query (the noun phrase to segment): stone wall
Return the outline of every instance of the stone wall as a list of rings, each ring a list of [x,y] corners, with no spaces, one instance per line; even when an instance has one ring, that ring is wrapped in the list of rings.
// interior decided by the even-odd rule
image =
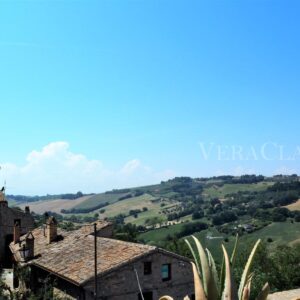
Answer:
[[[167,295],[171,296],[176,300],[182,300],[187,295],[191,296],[194,292],[193,275],[191,265],[189,262],[181,260],[176,257],[157,252],[147,256],[129,265],[123,267],[113,272],[98,280],[98,291],[99,299],[119,300],[138,300],[139,290],[135,270],[137,271],[139,279],[143,292],[152,292],[153,300],[157,300],[160,296]],[[168,281],[162,281],[161,268],[162,264],[171,264],[171,279]],[[94,285],[93,281],[91,281],[84,285],[86,300],[94,299],[93,297]],[[152,273],[148,275],[144,275],[144,262],[152,262]]]
[[[26,213],[17,209],[9,208],[6,201],[0,201],[0,263],[5,263],[7,259],[6,254],[10,253],[8,247],[8,243],[12,241],[13,234],[14,230],[14,223],[18,220],[20,224],[20,230],[21,235],[25,234],[34,228],[34,222],[33,218],[29,212]]]

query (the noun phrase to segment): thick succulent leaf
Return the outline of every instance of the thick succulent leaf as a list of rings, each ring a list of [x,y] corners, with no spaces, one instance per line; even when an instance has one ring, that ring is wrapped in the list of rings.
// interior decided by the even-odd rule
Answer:
[[[158,299],[160,300],[173,300],[173,298],[169,296],[164,296],[160,298]]]
[[[225,261],[224,256],[223,256],[221,268],[220,273],[219,286],[220,292],[221,294],[224,288],[225,280]],[[236,236],[234,248],[231,256],[230,263],[231,261],[231,266],[235,264],[234,263],[237,251],[238,243],[238,237],[239,239],[238,233]]]
[[[189,241],[186,238],[185,241],[189,248],[191,252],[194,259],[195,265],[196,263],[197,270],[200,276],[202,277],[202,275],[199,262],[199,257],[197,257],[195,252]]]
[[[225,245],[222,245],[223,255],[224,253],[225,267],[225,280],[223,296],[223,300],[237,300],[238,298],[237,292],[235,286],[232,276],[230,266],[230,261],[226,250],[224,246]]]
[[[238,293],[239,299],[242,299],[243,291],[247,281],[249,272],[253,261],[254,256],[259,245],[261,240],[259,239],[254,246],[249,257],[245,267],[242,275]]]
[[[194,240],[199,254],[201,266],[202,274],[203,285],[206,295],[208,295],[208,284],[210,281],[211,274],[208,261],[206,254],[199,240],[194,236],[192,236]]]
[[[250,291],[248,286],[246,285],[243,291],[243,293],[242,300],[249,300],[250,298]]]
[[[248,277],[248,279],[243,291],[243,293],[242,300],[248,300],[250,299],[251,285],[252,280],[253,276],[253,273],[251,273]]]
[[[191,299],[187,296],[185,296],[183,300],[189,300]]]
[[[222,295],[223,288],[224,290],[225,276],[225,262],[224,255],[223,255],[221,267],[220,274],[219,284],[220,288],[220,292]]]
[[[218,281],[219,283],[218,275],[216,267],[215,262],[211,253],[207,248],[206,250],[207,254],[211,273],[211,281],[210,281],[208,289],[209,289],[209,299],[213,299],[214,300],[218,298],[219,294],[219,290]]]
[[[270,287],[268,283],[266,283],[262,289],[260,293],[256,299],[257,300],[266,300],[270,291]]]
[[[233,267],[235,260],[237,251],[239,238],[238,233],[236,236],[234,248],[232,253],[230,261],[231,263],[231,267]]]
[[[200,278],[195,264],[193,262],[192,265],[194,278],[195,296],[195,300],[207,300],[202,283]]]

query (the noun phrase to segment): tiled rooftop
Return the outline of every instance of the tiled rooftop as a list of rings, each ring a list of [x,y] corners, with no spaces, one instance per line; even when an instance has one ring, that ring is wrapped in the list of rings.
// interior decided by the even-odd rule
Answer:
[[[44,234],[44,228],[38,228],[32,231],[34,238],[35,258],[29,262],[34,264],[65,278],[74,283],[79,285],[92,278],[94,274],[94,237],[92,234],[92,226],[84,226],[83,228],[75,231],[67,232],[58,230],[58,240],[47,245],[47,240]],[[97,237],[97,258],[98,274],[105,272],[120,266],[129,261],[155,251],[156,247],[126,242],[107,238]],[[20,248],[19,244],[10,244],[13,250],[17,259],[20,259],[18,251]],[[25,239],[25,236],[21,236],[21,241]]]

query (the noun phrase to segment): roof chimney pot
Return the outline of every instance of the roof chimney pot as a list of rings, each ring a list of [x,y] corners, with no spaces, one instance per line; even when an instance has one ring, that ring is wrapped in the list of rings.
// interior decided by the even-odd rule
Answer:
[[[46,231],[47,243],[49,244],[57,239],[57,223],[56,219],[52,216],[50,216],[47,221],[46,224]]]

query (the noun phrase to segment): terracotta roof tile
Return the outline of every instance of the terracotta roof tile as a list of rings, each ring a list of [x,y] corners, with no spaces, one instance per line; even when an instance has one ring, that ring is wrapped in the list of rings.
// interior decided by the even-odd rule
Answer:
[[[29,262],[48,270],[77,284],[81,284],[94,277],[94,236],[90,234],[93,231],[86,228],[75,231],[69,232],[58,230],[58,234],[62,239],[48,245],[43,228],[38,228],[32,231],[34,238],[34,244],[35,248],[34,252],[35,258]],[[104,273],[129,261],[155,251],[156,247],[126,242],[107,238],[97,237],[97,260],[98,274]],[[18,251],[22,245],[12,243],[10,246],[14,253],[18,260]],[[24,236],[22,236],[20,241],[24,240]]]

